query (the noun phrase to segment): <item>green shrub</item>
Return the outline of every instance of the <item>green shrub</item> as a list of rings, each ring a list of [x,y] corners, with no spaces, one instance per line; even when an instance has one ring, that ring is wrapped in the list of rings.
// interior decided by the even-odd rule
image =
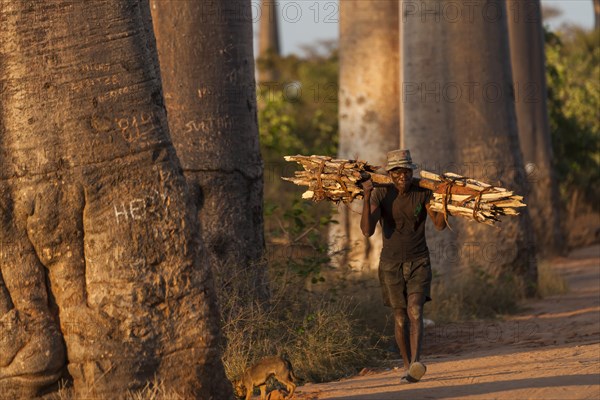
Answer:
[[[546,32],[546,59],[548,95],[548,105],[554,157],[554,167],[558,177],[563,203],[568,203],[575,192],[583,193],[587,203],[599,208],[596,200],[600,195],[600,187],[596,184],[600,179],[600,30],[588,32],[578,28],[571,28],[559,33]]]

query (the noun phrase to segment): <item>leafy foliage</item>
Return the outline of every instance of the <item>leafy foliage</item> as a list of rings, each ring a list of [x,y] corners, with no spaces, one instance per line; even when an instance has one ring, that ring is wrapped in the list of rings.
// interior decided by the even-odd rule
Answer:
[[[339,67],[337,50],[328,47],[326,54],[311,50],[306,58],[293,55],[282,57],[271,56],[268,60],[259,60],[259,68],[272,68],[277,70],[280,80],[273,82],[260,82],[258,90],[259,112],[259,127],[263,156],[267,162],[280,161],[283,155],[303,153],[320,154],[337,154],[338,122],[338,71]]]
[[[320,48],[308,48],[304,57],[294,55],[279,57],[272,54],[259,61],[258,67],[274,70],[279,79],[272,82],[261,82],[258,87],[259,127],[262,154],[266,163],[267,175],[273,177],[265,181],[265,229],[268,250],[272,253],[275,246],[286,246],[294,251],[290,257],[270,260],[279,271],[284,267],[314,283],[323,282],[322,269],[329,264],[330,259],[327,253],[326,227],[332,222],[331,209],[327,204],[315,204],[300,199],[301,189],[281,180],[279,176],[292,175],[295,167],[284,162],[282,156],[293,154],[324,154],[333,155],[337,154],[338,132],[338,61],[337,50],[325,42]]]
[[[600,189],[597,184],[600,179],[600,30],[589,32],[576,28],[572,28],[562,33],[546,32],[546,47],[548,94],[548,103],[554,155],[554,165],[559,179],[562,196],[565,200],[575,189],[583,192],[589,203],[594,205],[600,194]]]
[[[287,234],[293,235],[293,239],[289,242],[292,244],[302,245],[308,250],[305,256],[301,257],[291,257],[284,260],[286,266],[300,276],[311,279],[312,283],[324,282],[324,278],[321,275],[322,267],[329,264],[330,258],[327,253],[327,242],[323,236],[321,228],[326,228],[332,221],[330,216],[318,216],[311,212],[310,203],[299,199],[295,199],[291,208],[285,210],[284,215],[285,224],[288,228]]]

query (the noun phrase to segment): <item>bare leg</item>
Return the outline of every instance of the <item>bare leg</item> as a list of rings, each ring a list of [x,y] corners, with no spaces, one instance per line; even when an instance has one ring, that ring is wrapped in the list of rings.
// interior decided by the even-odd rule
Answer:
[[[260,391],[260,396],[261,400],[266,400],[266,384],[264,384],[259,387]]]
[[[395,329],[395,338],[403,360],[405,369],[408,370],[411,360],[411,347],[410,343],[409,326],[409,318],[407,314],[407,310],[404,308],[399,309],[394,309]]]
[[[423,334],[423,306],[425,301],[425,297],[423,293],[413,293],[408,296],[408,317],[410,321],[410,346],[412,357],[410,361],[412,363],[420,360],[421,349]]]
[[[296,387],[296,383],[295,385],[289,378],[286,380],[280,380],[286,387],[288,394],[286,397],[287,399],[291,399],[293,396]]]

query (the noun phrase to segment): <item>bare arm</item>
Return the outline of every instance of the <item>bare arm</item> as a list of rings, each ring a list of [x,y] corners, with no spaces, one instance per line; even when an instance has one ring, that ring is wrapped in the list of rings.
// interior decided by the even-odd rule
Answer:
[[[362,183],[364,194],[363,208],[362,212],[361,221],[361,230],[364,236],[368,237],[372,236],[375,230],[376,225],[380,218],[380,208],[377,206],[371,206],[371,195],[373,188],[373,184],[371,180],[367,181]]]
[[[445,229],[447,225],[446,224],[443,213],[436,212],[430,209],[429,203],[425,205],[427,212],[435,227],[437,231],[441,231]]]

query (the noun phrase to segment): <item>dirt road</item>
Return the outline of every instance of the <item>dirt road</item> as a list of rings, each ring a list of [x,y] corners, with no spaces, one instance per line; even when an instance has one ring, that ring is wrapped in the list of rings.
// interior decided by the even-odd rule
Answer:
[[[355,400],[447,399],[600,399],[600,246],[594,246],[571,253],[568,258],[556,259],[553,263],[554,268],[566,278],[570,289],[568,294],[527,302],[525,312],[502,321],[452,324],[433,328],[427,332],[425,347],[429,350],[423,360],[429,369],[422,381],[415,384],[399,385],[400,369],[378,372],[326,384],[309,384],[298,388],[296,400],[334,399]]]

